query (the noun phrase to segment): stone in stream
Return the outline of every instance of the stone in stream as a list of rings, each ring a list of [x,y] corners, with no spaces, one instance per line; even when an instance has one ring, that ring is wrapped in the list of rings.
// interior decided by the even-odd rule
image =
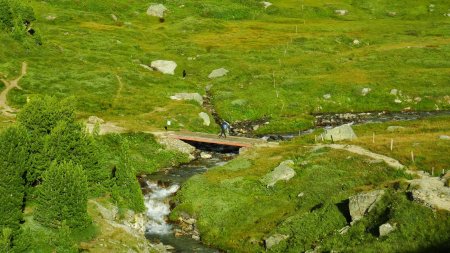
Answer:
[[[174,61],[162,60],[156,60],[151,62],[151,68],[160,72],[164,74],[167,74],[174,75],[174,72],[177,66],[177,65]]]
[[[211,72],[208,76],[208,78],[212,79],[215,78],[221,77],[226,75],[229,71],[227,69],[223,68],[218,68],[220,69],[216,69]]]
[[[295,163],[291,160],[288,160],[281,162],[279,166],[278,166],[272,171],[265,175],[261,180],[261,182],[265,184],[268,187],[273,187],[277,182],[282,180],[287,181],[288,181],[293,177],[297,174],[296,173],[293,169],[292,167]]]
[[[373,209],[375,205],[381,198],[384,194],[384,190],[377,190],[369,192],[363,193],[353,196],[349,198],[349,208],[351,219],[352,219],[351,224],[361,219],[364,215],[368,213]]]
[[[352,128],[350,124],[345,124],[340,126],[339,126],[329,130],[325,130],[325,134],[324,132],[322,135],[325,140],[339,141],[344,140],[352,140],[357,138],[357,137]]]
[[[201,112],[200,111],[199,116],[203,121],[203,125],[208,126],[210,125],[210,119],[208,114],[204,112]]]

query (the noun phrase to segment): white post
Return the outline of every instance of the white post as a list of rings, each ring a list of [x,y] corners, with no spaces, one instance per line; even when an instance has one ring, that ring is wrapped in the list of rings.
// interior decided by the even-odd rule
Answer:
[[[375,143],[375,133],[373,131],[372,142],[373,143]]]
[[[434,176],[434,167],[432,167],[432,176]]]
[[[415,152],[411,151],[411,158],[413,163],[415,163],[414,158],[414,153]]]
[[[392,151],[393,150],[393,146],[394,142],[392,138],[391,139],[390,150]]]

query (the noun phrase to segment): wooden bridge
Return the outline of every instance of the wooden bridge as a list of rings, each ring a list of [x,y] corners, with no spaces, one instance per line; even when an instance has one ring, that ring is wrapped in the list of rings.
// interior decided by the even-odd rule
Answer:
[[[245,138],[246,137],[227,136],[226,138],[220,137],[216,134],[212,134],[193,132],[168,132],[166,135],[170,138],[178,139],[178,140],[212,144],[229,146],[240,147],[251,147],[258,144],[263,144],[267,142],[263,139]]]

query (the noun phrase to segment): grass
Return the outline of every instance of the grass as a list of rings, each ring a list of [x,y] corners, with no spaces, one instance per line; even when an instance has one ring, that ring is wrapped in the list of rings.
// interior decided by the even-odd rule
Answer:
[[[295,130],[309,128],[309,113],[354,111],[393,110],[398,111],[408,107],[414,110],[450,109],[450,105],[445,99],[450,70],[446,56],[449,52],[449,18],[442,16],[450,6],[446,1],[434,1],[435,7],[433,12],[428,11],[428,3],[421,1],[410,1],[393,4],[386,1],[363,3],[355,1],[300,1],[273,1],[274,5],[265,10],[258,1],[228,1],[219,4],[215,1],[162,1],[170,10],[164,23],[144,14],[149,3],[139,0],[127,1],[117,0],[101,3],[91,0],[86,0],[76,4],[65,2],[44,3],[30,0],[38,20],[34,25],[42,36],[44,46],[26,49],[3,33],[0,39],[5,46],[0,49],[0,72],[11,76],[18,72],[22,60],[30,63],[29,73],[21,83],[25,90],[12,92],[8,99],[15,107],[22,107],[28,95],[45,93],[60,96],[76,95],[79,102],[80,117],[86,117],[93,114],[135,130],[161,129],[168,117],[180,128],[210,132],[218,131],[216,124],[205,128],[197,114],[204,109],[195,104],[170,100],[169,96],[179,92],[198,92],[203,95],[206,84],[212,84],[213,101],[220,115],[229,121],[270,117],[271,124],[260,132]],[[156,59],[174,60],[179,64],[174,77],[146,70],[138,64],[147,64]],[[210,80],[206,77],[212,69],[224,67],[231,71],[226,77]],[[393,87],[403,91],[402,104],[397,104],[389,92]],[[350,14],[344,16],[334,15],[334,9],[348,9]],[[366,96],[361,96],[361,89],[367,87],[373,90]],[[116,76],[120,77],[124,84],[120,93]],[[422,97],[421,103],[407,102],[414,97]],[[185,81],[180,77],[184,68],[189,73]],[[390,10],[399,13],[393,17],[386,15]],[[246,101],[241,105],[232,105],[235,100]],[[322,96],[328,93],[333,96],[326,101]],[[46,19],[49,14],[57,17],[52,21]],[[111,18],[112,12],[119,18],[117,22]],[[362,43],[356,45],[352,42],[356,39]]]

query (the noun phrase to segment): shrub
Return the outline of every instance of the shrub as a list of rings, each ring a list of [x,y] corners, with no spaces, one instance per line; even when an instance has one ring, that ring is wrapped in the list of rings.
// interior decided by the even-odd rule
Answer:
[[[64,162],[60,164],[53,163],[50,167],[43,175],[43,183],[38,187],[36,200],[37,204],[35,215],[36,220],[46,226],[60,228],[65,220],[68,227],[73,228],[86,228],[90,221],[87,212],[87,199],[88,193],[87,178],[81,166],[75,165],[71,162]]]
[[[1,133],[0,138],[0,220],[0,230],[8,227],[14,230],[18,228],[22,219],[22,209],[25,189],[23,176],[26,170],[27,156],[26,148],[28,141],[28,137],[25,129],[20,127],[12,127]]]

